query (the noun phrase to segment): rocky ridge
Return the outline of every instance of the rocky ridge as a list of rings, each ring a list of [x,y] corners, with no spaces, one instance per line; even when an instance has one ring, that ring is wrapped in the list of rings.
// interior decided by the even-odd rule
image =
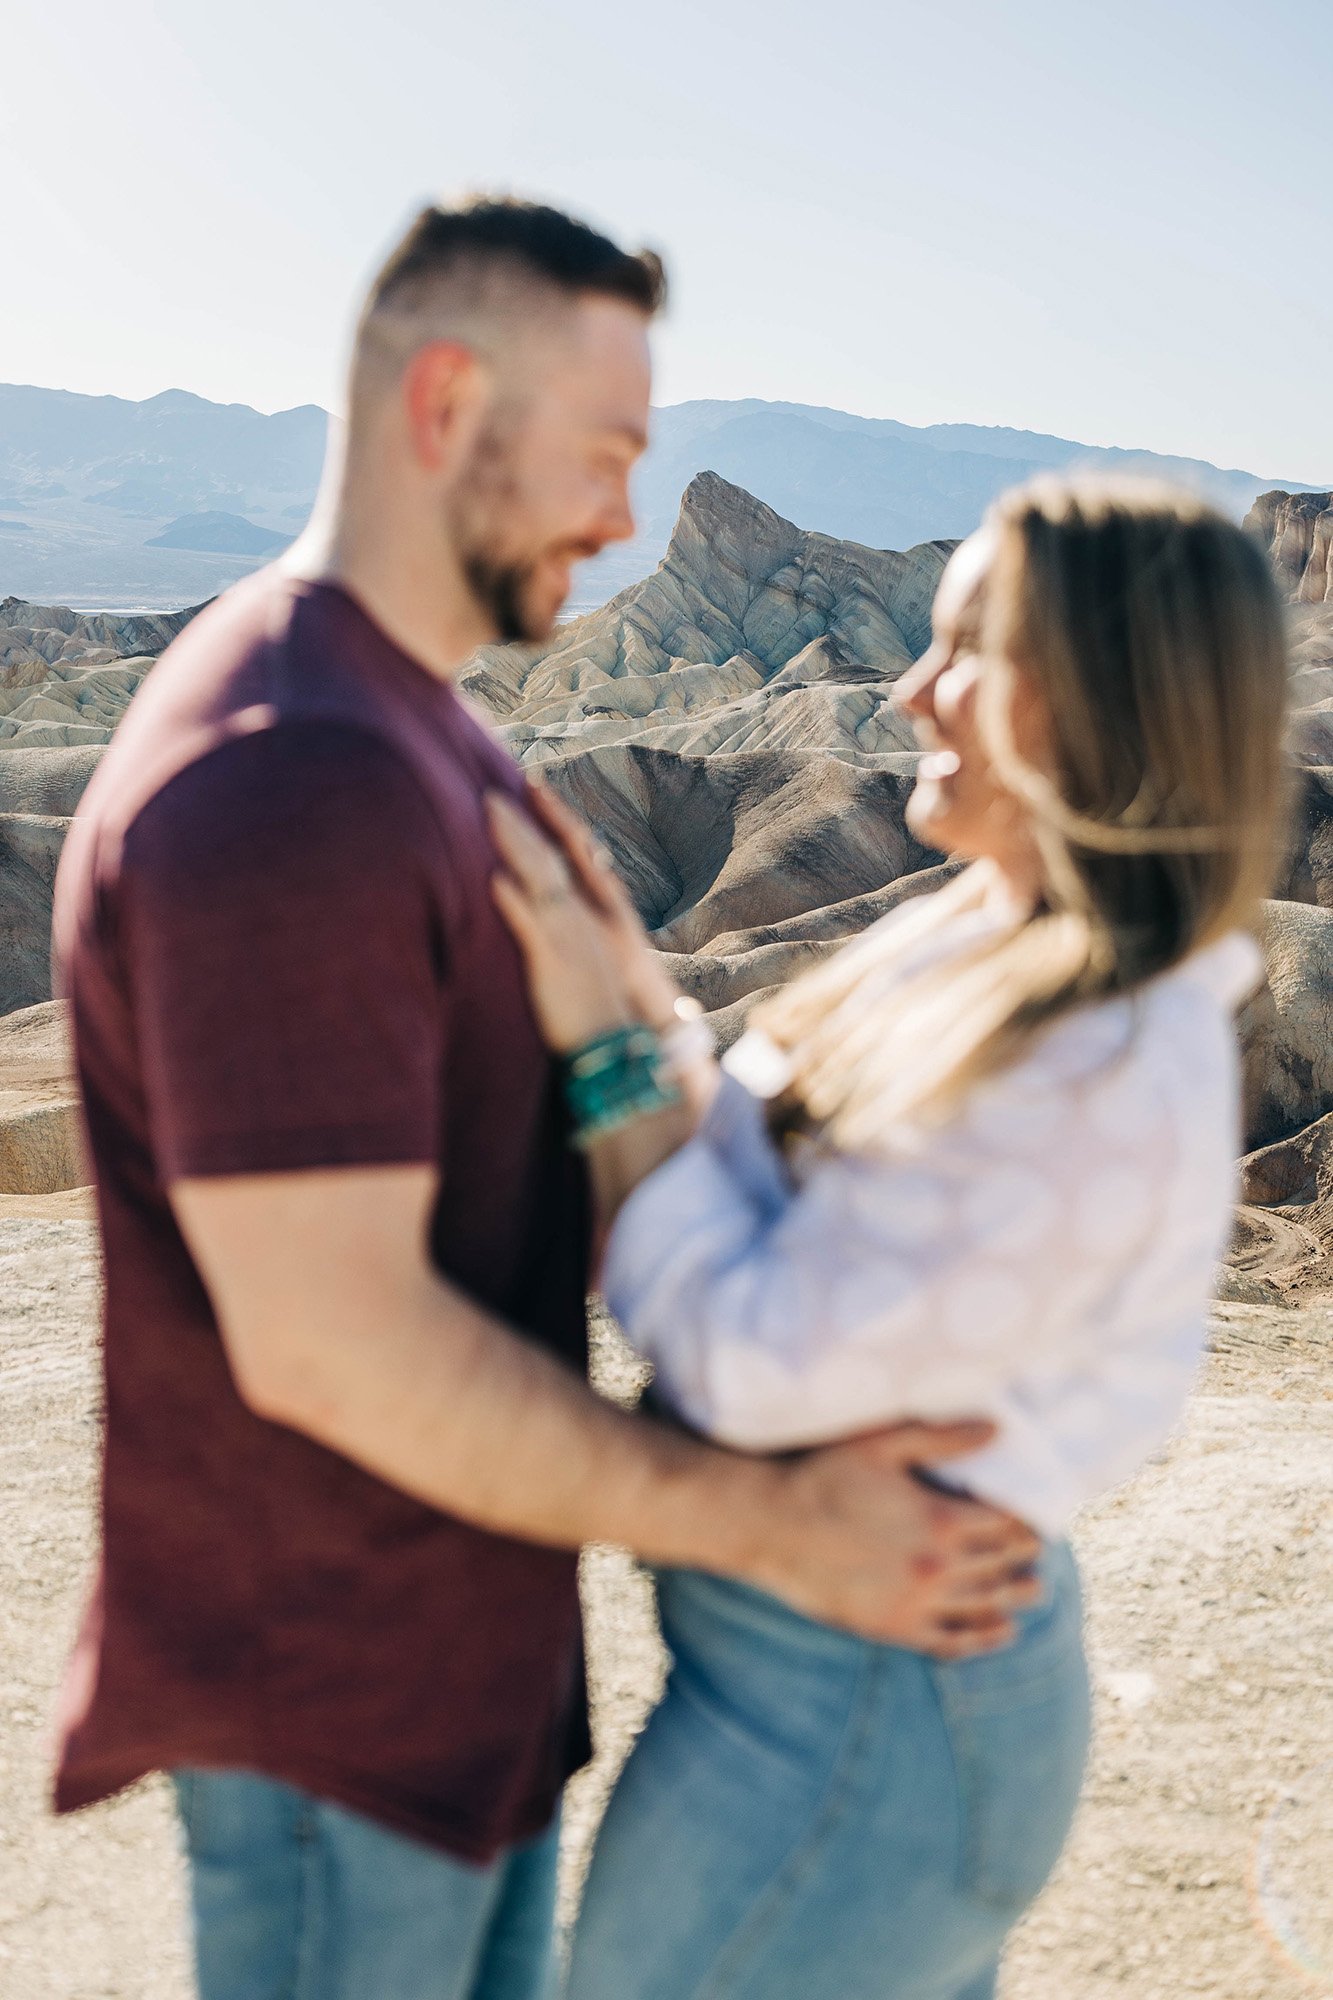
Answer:
[[[912,732],[891,705],[892,682],[928,642],[930,602],[952,543],[930,542],[904,554],[871,550],[800,531],[738,488],[706,473],[690,484],[667,556],[654,574],[560,631],[548,648],[487,648],[462,678],[463,690],[486,709],[521,762],[542,772],[603,833],[662,949],[678,955],[678,972],[720,1009],[779,979],[815,945],[866,920],[861,898],[894,895],[932,859],[907,835],[902,816],[915,758]]]
[[[930,541],[900,554],[802,531],[739,488],[708,472],[691,481],[667,555],[657,570],[537,648],[487,648],[460,680],[527,767],[538,768],[606,839],[659,946],[729,1040],[751,1004],[902,899],[934,887],[945,871],[908,833],[903,814],[917,756],[911,731],[892,706],[892,684],[928,643],[930,602],[953,543]],[[1310,597],[1309,575],[1325,557],[1329,496],[1266,494],[1251,516],[1293,601],[1298,760],[1305,766],[1290,856],[1268,916],[1270,983],[1248,1014],[1247,1198],[1231,1281],[1234,1296],[1267,1300],[1322,1279],[1323,1242],[1333,1242],[1333,984],[1333,753],[1333,607]],[[150,663],[190,617],[83,616],[9,601],[0,606],[0,1014],[45,1004],[51,886],[63,836],[104,743]],[[1312,1202],[1330,1221],[1313,1235],[1297,1210]]]
[[[1299,763],[1322,771],[1333,767],[1333,494],[1273,491],[1258,497],[1244,523],[1263,543],[1291,606],[1295,754]]]
[[[1246,517],[1245,526],[1264,541],[1278,579],[1292,601],[1303,604],[1333,604],[1333,492],[1286,492],[1273,490],[1258,497]]]

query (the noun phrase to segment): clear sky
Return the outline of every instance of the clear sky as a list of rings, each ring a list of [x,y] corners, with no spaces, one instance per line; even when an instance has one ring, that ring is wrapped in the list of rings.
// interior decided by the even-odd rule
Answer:
[[[669,256],[675,305],[659,340],[658,401],[753,395],[818,403],[905,420],[998,423],[1189,454],[1292,480],[1333,481],[1333,180],[1328,151],[1333,89],[1333,0],[801,0],[473,0],[65,0],[7,11],[0,141],[1,379],[143,398],[171,385],[264,408],[337,400],[348,317],[360,282],[420,197],[482,185],[541,195]]]

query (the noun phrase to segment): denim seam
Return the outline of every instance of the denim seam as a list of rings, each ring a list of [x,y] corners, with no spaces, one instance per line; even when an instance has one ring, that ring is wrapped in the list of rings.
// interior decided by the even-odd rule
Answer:
[[[979,1847],[980,1843],[975,1802],[977,1797],[979,1772],[973,1732],[963,1725],[972,1720],[964,1706],[952,1698],[942,1670],[933,1668],[931,1678],[944,1721],[944,1734],[954,1771],[959,1817],[958,1859],[955,1886],[961,1893],[984,1893],[980,1887]]]
[[[320,1844],[314,1814],[309,1805],[302,1802],[294,1829],[294,1838],[298,1866],[295,1922],[296,1934],[292,1976],[287,2000],[321,2000],[316,1983],[317,1969],[312,1919],[311,1870],[318,1862]]]
[[[775,1910],[814,1871],[820,1850],[845,1811],[861,1756],[870,1735],[878,1707],[874,1697],[886,1671],[883,1655],[867,1648],[830,1776],[803,1838],[780,1863],[737,1929],[726,1942],[702,1984],[696,1990],[692,2000],[726,2000],[732,1982],[743,1969],[745,1957],[761,1945]]]
[[[1008,1907],[1011,1899],[994,1880],[984,1832],[985,1763],[980,1740],[992,1719],[1032,1706],[1040,1706],[1059,1685],[1074,1656],[1080,1627],[1075,1621],[1070,1639],[1029,1678],[1022,1678],[1009,1688],[977,1701],[959,1684],[956,1668],[931,1662],[931,1678],[944,1725],[945,1737],[954,1768],[960,1819],[957,1889],[994,1907]]]

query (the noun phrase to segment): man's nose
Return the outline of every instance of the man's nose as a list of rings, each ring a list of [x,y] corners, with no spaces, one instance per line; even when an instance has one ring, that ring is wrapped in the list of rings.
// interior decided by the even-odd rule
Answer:
[[[627,487],[620,487],[603,510],[598,523],[598,532],[603,544],[631,539],[636,531],[636,523]]]

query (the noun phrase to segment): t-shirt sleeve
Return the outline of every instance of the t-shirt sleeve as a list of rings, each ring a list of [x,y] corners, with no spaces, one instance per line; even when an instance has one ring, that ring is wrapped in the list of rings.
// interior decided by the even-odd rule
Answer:
[[[182,771],[138,814],[125,839],[116,903],[118,945],[134,1018],[153,1149],[162,1181],[182,1178],[348,1165],[434,1162],[438,1157],[441,1076],[448,1022],[447,937],[439,893],[442,829],[413,773],[392,747],[353,725],[286,723],[233,740]]]

